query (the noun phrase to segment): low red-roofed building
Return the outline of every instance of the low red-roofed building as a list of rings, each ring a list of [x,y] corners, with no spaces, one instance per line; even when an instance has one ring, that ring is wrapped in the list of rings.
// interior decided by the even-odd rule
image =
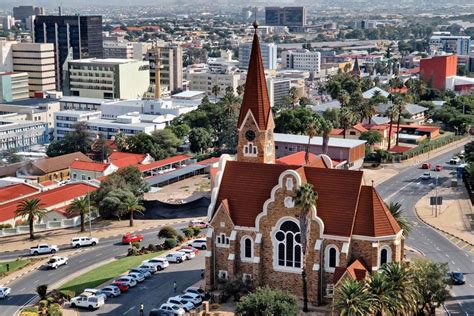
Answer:
[[[21,199],[34,194],[38,192],[40,190],[39,189],[35,187],[25,183],[18,183],[20,184],[15,184],[0,188],[0,204],[3,204],[12,201],[16,200]]]
[[[119,168],[122,168],[130,166],[136,166],[140,164],[146,164],[150,163],[154,161],[152,157],[150,155],[146,154],[140,154],[128,153],[116,151],[111,153],[108,158],[108,161],[112,163]]]
[[[112,163],[92,162],[78,161],[74,161],[70,166],[70,177],[72,181],[79,181],[92,180],[103,176],[107,176],[120,169]]]
[[[141,164],[137,166],[140,171],[144,174],[144,177],[155,176],[153,175],[161,174],[181,168],[187,166],[190,162],[192,156],[187,154],[178,155],[170,157],[157,161],[152,162],[147,164]]]
[[[399,146],[395,146],[391,147],[389,151],[393,153],[402,154],[412,149],[414,147],[403,146],[397,145]]]

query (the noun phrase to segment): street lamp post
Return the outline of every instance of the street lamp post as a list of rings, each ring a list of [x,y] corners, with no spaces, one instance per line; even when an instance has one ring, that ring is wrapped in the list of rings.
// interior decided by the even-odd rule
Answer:
[[[439,216],[438,215],[438,177],[440,176],[436,175],[435,184],[435,217]]]

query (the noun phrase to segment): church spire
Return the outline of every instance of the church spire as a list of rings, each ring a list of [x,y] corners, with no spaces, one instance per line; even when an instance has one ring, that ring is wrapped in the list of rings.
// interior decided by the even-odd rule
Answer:
[[[358,57],[356,57],[352,71],[352,76],[355,77],[359,77],[361,76],[361,72],[358,60]]]

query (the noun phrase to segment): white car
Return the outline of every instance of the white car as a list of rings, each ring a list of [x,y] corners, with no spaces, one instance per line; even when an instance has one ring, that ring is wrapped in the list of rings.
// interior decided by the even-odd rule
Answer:
[[[135,287],[137,284],[137,282],[133,277],[129,276],[122,276],[114,281],[114,282],[116,281],[121,282],[128,283],[129,287]]]
[[[102,293],[106,294],[109,297],[116,297],[121,295],[121,291],[120,290],[117,286],[110,285],[101,289]]]
[[[185,301],[190,302],[196,306],[200,306],[202,303],[202,299],[201,295],[192,293],[186,293],[180,296],[180,298]]]
[[[103,297],[104,301],[106,301],[108,296],[106,295],[108,294],[103,293],[102,290],[98,289],[91,288],[87,288],[82,292],[85,294],[93,295],[94,296]]]
[[[167,301],[168,304],[174,304],[179,306],[185,310],[185,312],[189,312],[191,310],[195,308],[194,304],[190,303],[192,302],[187,302],[184,300],[179,296],[174,296],[176,297],[170,297]]]
[[[36,246],[30,248],[29,253],[30,255],[34,255],[55,253],[60,250],[59,249],[57,245],[40,244]]]
[[[186,254],[178,252],[174,252],[176,253],[171,253],[166,256],[167,261],[177,263],[181,263],[186,260]]]
[[[181,249],[177,252],[182,253],[184,253],[186,256],[187,260],[191,260],[191,259],[195,258],[195,254],[193,250],[189,249]]]
[[[191,293],[200,295],[204,300],[206,294],[204,290],[202,288],[198,287],[189,287],[183,292],[186,293]]]
[[[142,269],[147,271],[151,273],[151,274],[155,274],[158,270],[157,269],[157,265],[153,264],[143,263],[138,268],[138,269]]]
[[[157,270],[159,271],[164,269],[169,266],[169,263],[167,259],[165,258],[160,257],[156,257],[148,260],[143,261],[142,264],[148,264],[155,265]]]
[[[149,270],[145,269],[138,268],[134,268],[129,271],[129,273],[135,272],[133,273],[138,273],[142,274],[145,278],[150,278],[152,273]]]
[[[105,304],[103,297],[93,296],[78,296],[73,298],[72,298],[70,302],[70,306],[73,308],[78,307],[88,308],[90,310],[98,309],[99,308]]]
[[[145,276],[143,274],[134,272],[132,272],[127,275],[133,278],[133,279],[139,283],[143,282],[145,280]]]
[[[7,297],[11,292],[11,288],[7,287],[4,287],[0,286],[0,298],[3,299]]]
[[[68,259],[69,258],[65,257],[54,256],[50,258],[50,260],[46,263],[46,267],[52,269],[56,269],[61,266],[63,265],[67,265],[68,261]]]
[[[452,157],[452,158],[449,163],[449,164],[454,165],[456,165],[460,163],[461,161],[461,159],[460,158],[455,156],[456,157]]]
[[[75,237],[71,239],[71,247],[76,248],[78,248],[84,246],[94,246],[98,244],[99,242],[98,238],[88,237]]]
[[[185,310],[181,307],[179,305],[166,303],[160,306],[160,309],[163,310],[168,311],[174,314],[175,315],[183,315],[185,314]]]
[[[206,250],[207,248],[206,241],[207,243],[206,239],[197,239],[188,243],[188,246],[190,246],[197,249]]]
[[[424,172],[421,177],[422,180],[427,180],[431,179],[431,175],[430,172]]]

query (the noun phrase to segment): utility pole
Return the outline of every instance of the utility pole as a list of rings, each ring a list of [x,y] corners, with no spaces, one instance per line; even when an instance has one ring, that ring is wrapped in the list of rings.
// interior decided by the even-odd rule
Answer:
[[[435,185],[435,217],[439,216],[438,215],[438,175],[436,176]]]

